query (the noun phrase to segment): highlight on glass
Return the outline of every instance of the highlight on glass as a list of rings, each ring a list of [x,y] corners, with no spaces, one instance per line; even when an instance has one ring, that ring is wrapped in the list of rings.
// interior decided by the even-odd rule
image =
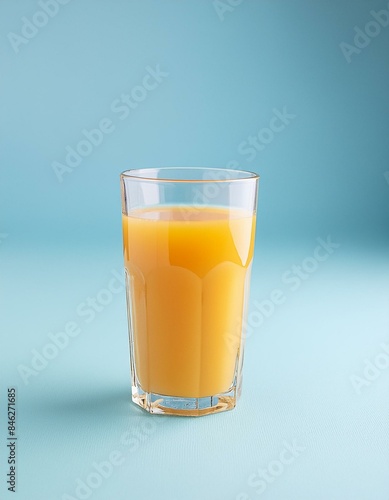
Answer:
[[[241,391],[243,355],[251,270],[254,250],[258,185],[259,177],[256,173],[234,170],[206,168],[151,168],[125,171],[121,175],[123,241],[128,314],[132,392],[132,401],[151,413],[196,416],[234,409]]]

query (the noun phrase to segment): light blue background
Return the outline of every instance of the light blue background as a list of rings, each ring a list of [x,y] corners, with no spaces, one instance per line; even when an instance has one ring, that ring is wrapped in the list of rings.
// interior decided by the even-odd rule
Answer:
[[[93,471],[93,463],[106,460],[111,452],[119,449],[125,459],[90,497],[99,500],[136,498],[250,500],[261,497],[276,500],[345,500],[387,500],[389,496],[388,368],[358,394],[349,377],[362,376],[366,360],[374,360],[389,339],[389,187],[388,134],[389,26],[347,63],[339,44],[353,42],[355,25],[362,29],[373,19],[369,11],[389,8],[386,1],[245,0],[225,13],[221,21],[211,0],[70,1],[15,54],[8,37],[10,32],[21,34],[23,15],[30,19],[42,8],[35,1],[0,1],[0,255],[1,259],[0,498],[54,500],[75,492],[77,478],[84,480]],[[124,169],[167,165],[224,167],[231,162],[261,174],[258,232],[251,298],[251,311],[277,287],[285,293],[285,302],[247,339],[243,397],[233,412],[197,419],[150,417],[129,403],[129,370],[124,291],[119,292],[89,325],[77,315],[77,306],[106,287],[114,270],[122,274],[119,174]],[[68,321],[77,321],[82,332],[26,386],[18,372],[18,365],[30,363],[33,349],[41,350],[49,340],[48,333],[61,331]],[[110,117],[116,129],[60,183],[52,169],[53,161],[64,162],[66,146],[74,147],[83,138],[81,130],[96,128],[103,117]],[[6,491],[6,387],[18,386],[18,484],[15,496]],[[141,83],[148,65],[169,74],[124,121],[110,109],[112,102]],[[295,292],[281,279],[284,273],[314,254],[318,239],[330,236],[339,246]],[[240,143],[269,125],[275,107],[296,116],[250,163],[238,150]],[[305,450],[259,495],[249,478],[278,458],[285,442],[295,441]],[[132,436],[131,446],[120,441],[124,433]]]

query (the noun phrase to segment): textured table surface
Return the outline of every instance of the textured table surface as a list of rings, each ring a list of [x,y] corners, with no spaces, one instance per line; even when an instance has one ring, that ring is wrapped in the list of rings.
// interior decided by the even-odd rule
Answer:
[[[266,252],[258,244],[251,297],[251,312],[258,311],[275,289],[282,290],[284,300],[261,320],[260,314],[251,314],[252,328],[246,344],[243,394],[236,409],[228,413],[198,418],[150,416],[130,403],[129,367],[124,292],[120,292],[92,318],[79,315],[89,297],[104,297],[101,292],[116,273],[121,273],[121,255],[117,248],[96,252],[87,248],[69,251],[54,249],[9,254],[4,247],[1,270],[3,295],[2,335],[1,426],[4,434],[0,454],[3,471],[5,464],[5,418],[6,387],[17,386],[17,497],[25,499],[85,498],[108,499],[147,498],[248,500],[263,495],[270,499],[386,499],[388,491],[389,438],[388,423],[389,356],[385,365],[385,347],[389,351],[389,263],[383,252],[360,253],[342,244],[304,280],[287,283],[294,271],[293,265],[306,265],[318,243],[314,241],[285,252]],[[51,341],[49,335],[64,331],[69,322],[78,323],[78,332],[57,354],[46,347]],[[43,366],[44,362],[32,364],[36,352],[54,357]],[[7,498],[3,474],[1,498]],[[379,364],[376,371],[366,361]],[[27,371],[34,366],[41,370]],[[113,465],[101,464],[111,460]]]

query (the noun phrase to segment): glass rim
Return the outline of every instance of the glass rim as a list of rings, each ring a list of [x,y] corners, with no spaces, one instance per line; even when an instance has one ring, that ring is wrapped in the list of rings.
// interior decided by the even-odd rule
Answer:
[[[260,175],[255,172],[241,169],[215,168],[211,167],[153,167],[149,168],[130,169],[123,171],[120,175],[121,179],[127,179],[150,182],[185,183],[214,183],[251,181],[260,179]],[[190,179],[168,178],[143,175],[149,171],[159,172],[168,171],[185,171],[186,169],[191,171],[195,170],[200,171],[214,171],[225,172],[234,174],[230,178],[214,179],[204,179],[200,178],[196,179]],[[245,174],[245,177],[238,177],[237,174]]]

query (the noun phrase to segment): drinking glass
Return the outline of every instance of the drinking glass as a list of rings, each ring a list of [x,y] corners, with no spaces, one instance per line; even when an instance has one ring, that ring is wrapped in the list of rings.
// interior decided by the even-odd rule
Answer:
[[[259,177],[256,173],[236,170],[207,168],[150,168],[124,171],[121,175],[123,240],[128,314],[132,395],[134,402],[151,413],[190,416],[204,415],[234,408],[241,391],[243,356],[250,278],[254,249],[258,183]]]

